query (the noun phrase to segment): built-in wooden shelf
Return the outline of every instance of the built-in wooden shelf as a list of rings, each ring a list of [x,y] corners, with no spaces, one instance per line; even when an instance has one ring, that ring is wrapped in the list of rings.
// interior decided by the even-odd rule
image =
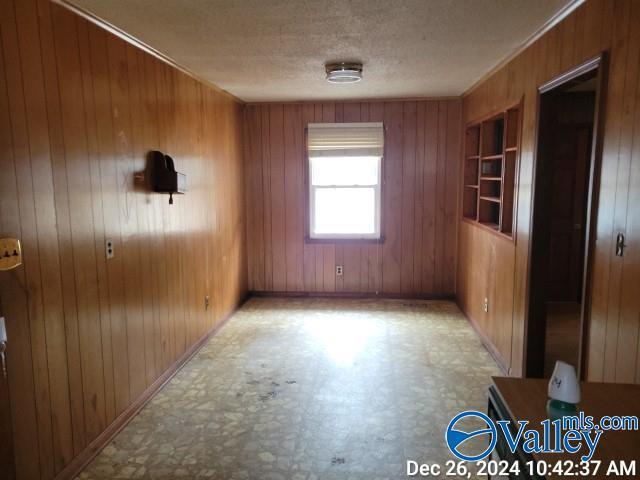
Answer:
[[[493,230],[499,231],[499,224],[487,222],[480,222],[480,224]]]
[[[513,230],[515,187],[516,172],[518,167],[521,123],[521,103],[467,126],[466,133],[464,159],[464,185],[462,202],[464,219],[481,227],[513,239]]]

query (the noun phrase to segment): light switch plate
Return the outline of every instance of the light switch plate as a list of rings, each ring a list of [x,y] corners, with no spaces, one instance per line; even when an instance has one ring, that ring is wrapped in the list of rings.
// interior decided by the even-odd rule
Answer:
[[[2,238],[0,241],[0,271],[4,271],[14,269],[22,264],[22,254],[20,240],[13,238]]]

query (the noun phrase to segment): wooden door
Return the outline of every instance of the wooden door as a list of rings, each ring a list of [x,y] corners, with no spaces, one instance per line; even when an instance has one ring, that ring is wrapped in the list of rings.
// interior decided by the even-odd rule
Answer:
[[[0,480],[11,480],[15,479],[15,470],[13,450],[13,440],[10,408],[9,391],[7,379],[0,366]]]
[[[591,124],[560,126],[556,131],[558,140],[554,149],[551,185],[551,197],[548,269],[548,301],[561,302],[581,302],[584,250],[584,235],[586,196],[588,185],[587,167],[590,161],[591,133]]]

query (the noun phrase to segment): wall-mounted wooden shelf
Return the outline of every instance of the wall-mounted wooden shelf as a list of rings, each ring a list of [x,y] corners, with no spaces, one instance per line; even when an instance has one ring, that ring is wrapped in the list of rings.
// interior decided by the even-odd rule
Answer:
[[[467,127],[464,159],[463,218],[481,227],[513,238],[514,200],[515,178],[519,156],[521,103]]]

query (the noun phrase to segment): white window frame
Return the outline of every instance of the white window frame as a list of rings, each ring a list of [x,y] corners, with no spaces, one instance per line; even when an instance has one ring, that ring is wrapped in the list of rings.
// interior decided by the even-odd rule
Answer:
[[[378,161],[378,184],[370,185],[313,185],[312,174],[312,158],[307,154],[308,187],[309,209],[308,213],[309,221],[309,238],[312,240],[381,240],[381,201],[383,156],[377,157]],[[319,189],[343,189],[345,188],[361,188],[374,189],[375,197],[375,206],[374,229],[373,233],[314,233],[315,219],[315,191]]]

